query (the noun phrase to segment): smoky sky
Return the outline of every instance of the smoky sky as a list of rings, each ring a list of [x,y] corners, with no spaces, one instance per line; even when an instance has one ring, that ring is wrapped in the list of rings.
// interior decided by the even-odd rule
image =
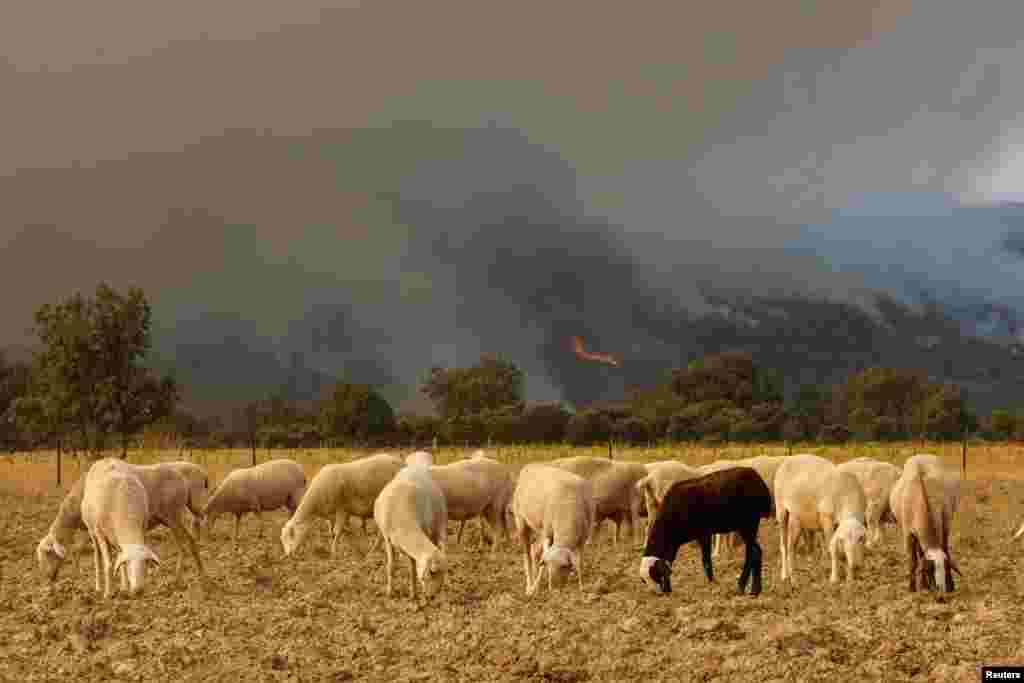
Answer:
[[[579,400],[612,393],[713,348],[697,323],[732,299],[755,296],[835,300],[874,313],[874,292],[906,289],[886,260],[914,263],[914,283],[958,279],[964,288],[1010,296],[1015,264],[989,265],[1015,249],[1010,225],[971,232],[982,209],[946,217],[938,237],[930,217],[879,209],[851,219],[850,208],[879,206],[879,195],[985,193],[986,179],[1005,167],[1004,143],[1022,106],[1016,31],[1023,10],[1015,3],[889,3],[880,11],[853,3],[826,10],[795,0],[765,6],[725,2],[640,13],[626,6],[583,4],[433,7],[386,2],[229,3],[216,13],[164,8],[158,18],[127,9],[117,22],[97,11],[55,28],[33,10],[20,21],[0,21],[0,91],[5,92],[0,161],[0,290],[7,293],[0,343],[26,344],[34,308],[100,281],[144,287],[155,305],[161,359],[187,358],[191,381],[202,382],[213,359],[222,379],[257,376],[260,363],[287,369],[296,350],[314,371],[390,385],[393,397],[409,398],[428,366],[472,363],[482,352],[501,352],[525,366],[530,397]],[[622,370],[584,364],[568,354],[566,339],[578,333],[593,349],[622,355]],[[883,226],[852,250],[848,237],[867,225]],[[972,255],[967,261],[943,258],[959,249]]]

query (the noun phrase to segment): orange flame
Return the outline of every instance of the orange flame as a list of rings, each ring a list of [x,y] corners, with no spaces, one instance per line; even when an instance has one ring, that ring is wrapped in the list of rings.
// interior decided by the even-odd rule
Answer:
[[[572,338],[572,349],[576,356],[582,359],[605,363],[617,367],[620,365],[620,361],[613,355],[606,353],[592,352],[588,351],[584,348],[583,341],[578,335]]]

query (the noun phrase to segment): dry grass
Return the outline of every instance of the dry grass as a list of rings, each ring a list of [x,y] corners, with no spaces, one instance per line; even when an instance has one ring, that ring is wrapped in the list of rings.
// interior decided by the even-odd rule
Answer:
[[[867,566],[853,587],[828,585],[826,560],[800,555],[795,587],[777,585],[778,541],[774,521],[763,524],[765,592],[757,599],[735,595],[739,558],[717,559],[715,584],[705,581],[695,548],[684,546],[676,563],[673,595],[656,596],[640,585],[636,572],[640,550],[635,547],[612,548],[606,534],[584,551],[584,594],[572,587],[525,599],[520,551],[505,541],[494,556],[477,550],[478,526],[471,523],[461,547],[450,541],[451,572],[443,597],[421,607],[408,599],[408,564],[398,563],[396,599],[383,598],[383,553],[365,557],[368,539],[354,531],[333,561],[327,557],[324,530],[316,530],[298,558],[283,560],[278,536],[284,512],[269,514],[262,541],[252,517],[243,521],[243,546],[237,555],[229,541],[232,524],[223,522],[201,546],[212,582],[204,587],[192,584],[193,568],[186,562],[184,586],[173,583],[174,543],[163,529],[151,533],[157,551],[171,565],[155,572],[152,588],[139,598],[99,599],[93,590],[91,553],[80,550],[81,574],[68,565],[50,586],[35,571],[33,550],[57,512],[61,492],[54,487],[52,456],[18,456],[0,462],[0,572],[0,658],[3,680],[210,680],[234,675],[249,680],[347,681],[636,680],[977,680],[981,663],[1024,662],[1021,632],[1023,584],[1008,533],[1024,512],[1024,483],[1013,461],[1018,446],[971,449],[961,515],[954,533],[954,548],[965,575],[952,598],[939,603],[934,595],[906,592],[906,561],[897,548],[897,534],[889,527],[884,547],[868,552]],[[673,456],[699,462],[780,449],[736,447],[718,449],[638,450],[616,456],[649,461]],[[959,463],[959,448],[916,444],[868,451],[898,461],[915,452],[933,452]],[[247,451],[195,454],[219,476],[231,467],[248,464]],[[313,471],[325,462],[350,459],[360,452],[288,452]],[[567,449],[504,449],[502,459],[523,462],[569,454]],[[803,447],[839,460],[867,453]],[[133,461],[176,459],[177,453],[147,453]],[[439,459],[448,462],[464,453],[444,450]],[[78,473],[71,464],[64,470],[69,482]]]

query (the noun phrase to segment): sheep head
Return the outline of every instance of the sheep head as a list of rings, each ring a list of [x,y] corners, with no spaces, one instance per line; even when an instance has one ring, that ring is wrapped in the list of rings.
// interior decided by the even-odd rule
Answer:
[[[561,587],[566,583],[574,565],[571,552],[568,548],[558,545],[552,544],[544,549],[540,559],[544,562],[552,578],[552,585],[556,587]]]
[[[862,521],[853,516],[842,521],[838,526],[833,536],[833,543],[837,544],[846,556],[848,564],[852,568],[863,564],[868,531]]]
[[[929,590],[938,590],[941,592],[952,592],[952,588],[947,581],[947,569],[948,557],[944,551],[938,548],[931,548],[924,551],[924,566],[922,570],[923,577]]]
[[[291,556],[297,549],[302,542],[308,531],[310,525],[306,524],[296,524],[292,518],[286,522],[281,531],[281,540],[285,557]]]
[[[658,593],[671,593],[671,566],[666,560],[656,557],[649,556],[642,558],[640,571],[641,579]]]
[[[59,543],[52,533],[48,533],[39,543],[36,550],[36,554],[39,567],[42,574],[48,578],[51,582],[55,580],[61,565],[66,557],[66,551],[63,545]]]
[[[115,574],[124,564],[126,568],[130,594],[139,593],[144,585],[147,562],[151,562],[156,566],[160,566],[161,562],[155,552],[147,546],[140,544],[130,544],[122,547],[114,566]]]
[[[431,553],[417,562],[418,578],[424,595],[430,597],[440,592],[445,580],[447,568],[447,563],[445,557],[439,550]]]

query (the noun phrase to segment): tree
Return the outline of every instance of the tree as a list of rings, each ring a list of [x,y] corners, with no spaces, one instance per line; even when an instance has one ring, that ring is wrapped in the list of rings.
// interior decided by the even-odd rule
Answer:
[[[12,450],[16,450],[19,446],[26,445],[23,431],[19,426],[16,413],[16,402],[28,394],[31,380],[31,369],[27,364],[18,362],[14,363],[8,363],[4,355],[0,352],[0,447]]]
[[[459,418],[499,409],[510,404],[523,403],[523,372],[513,363],[491,354],[482,354],[478,364],[469,368],[446,369],[441,367],[433,367],[421,390],[434,404],[440,416],[446,420]]]
[[[124,458],[130,438],[147,425],[169,414],[179,399],[177,383],[170,377],[159,378],[142,364],[151,345],[151,310],[141,289],[131,288],[125,296],[101,282],[92,299],[76,294],[61,303],[43,305],[35,314],[35,327],[43,348],[35,356],[34,409],[22,412],[50,425],[58,425],[76,433],[84,449],[97,453],[105,446],[111,434],[120,434]]]
[[[342,439],[349,442],[365,442],[371,438],[393,433],[396,427],[395,415],[389,403],[369,385],[338,382],[320,404],[318,414],[318,424],[321,434],[330,438]]]

